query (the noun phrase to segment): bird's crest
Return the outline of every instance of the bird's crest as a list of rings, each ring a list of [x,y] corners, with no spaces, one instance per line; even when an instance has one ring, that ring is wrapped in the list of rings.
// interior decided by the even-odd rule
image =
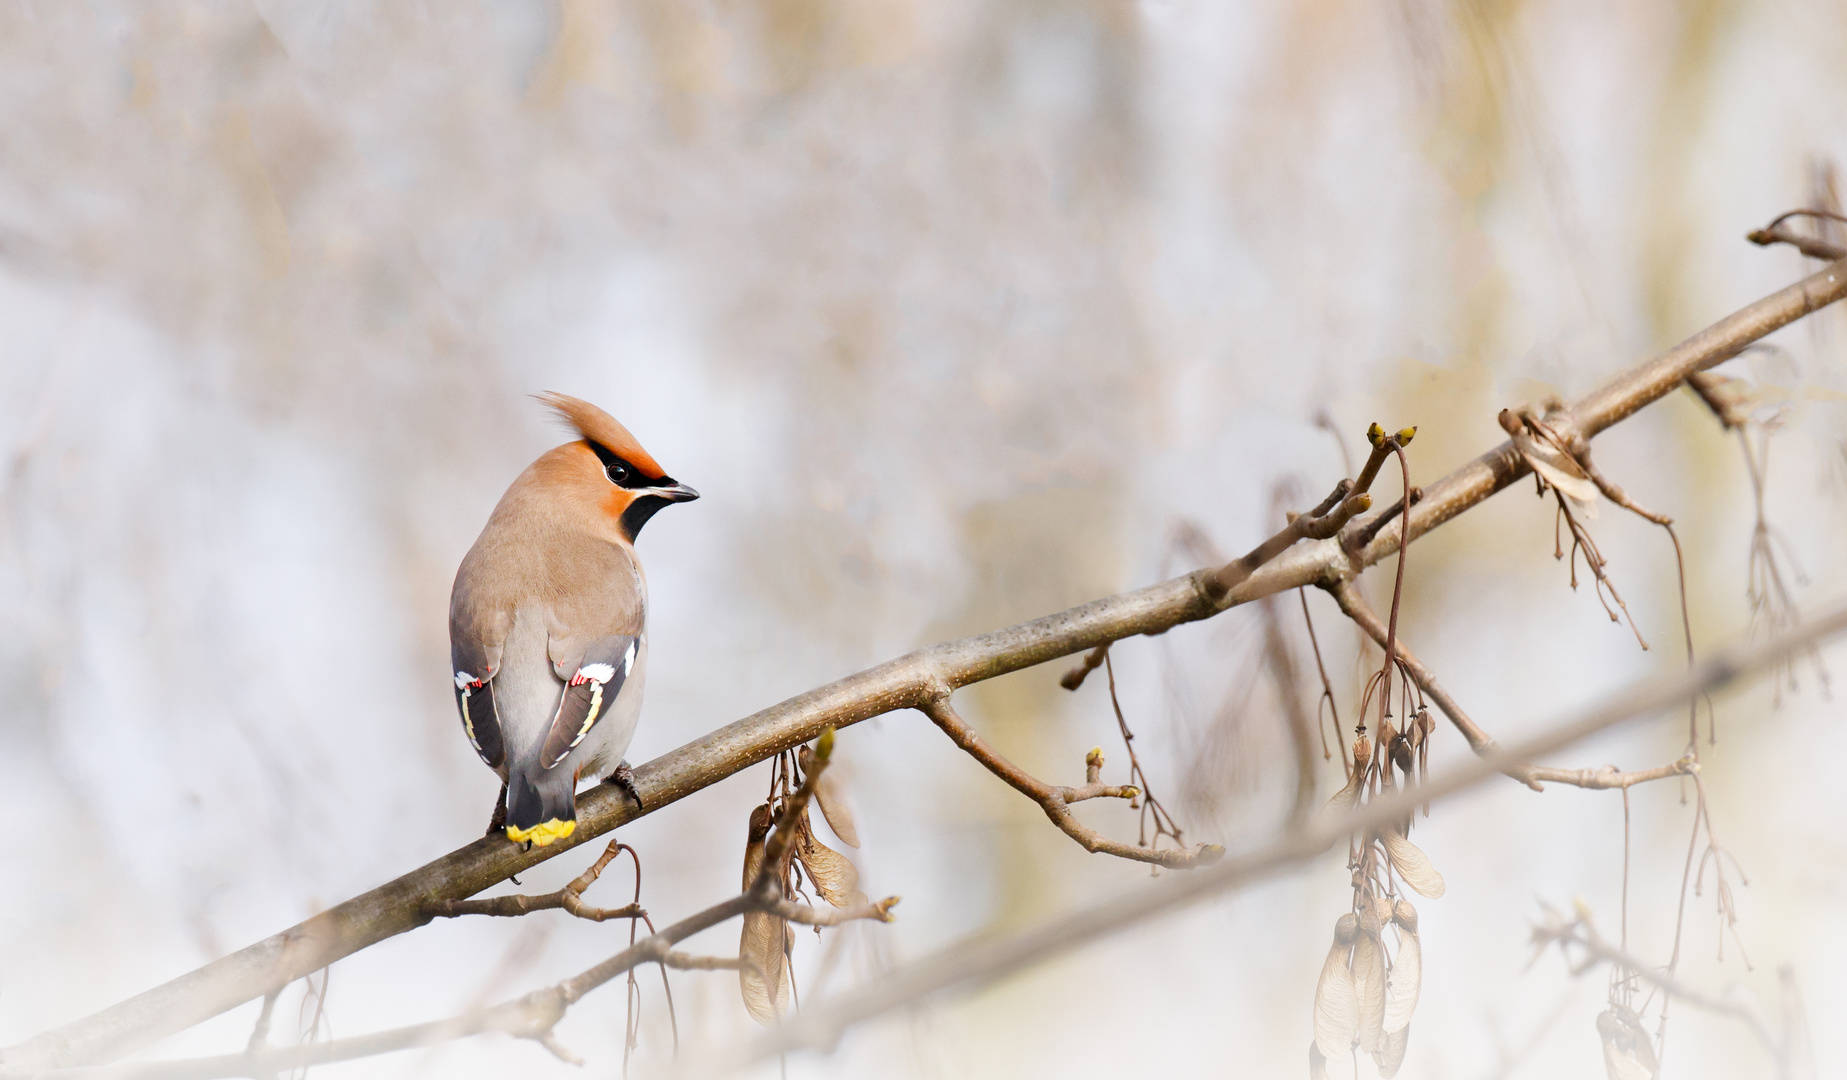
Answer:
[[[624,426],[599,407],[577,398],[554,392],[546,392],[533,396],[555,410],[586,440],[599,445],[618,456],[652,479],[663,477],[665,472]]]

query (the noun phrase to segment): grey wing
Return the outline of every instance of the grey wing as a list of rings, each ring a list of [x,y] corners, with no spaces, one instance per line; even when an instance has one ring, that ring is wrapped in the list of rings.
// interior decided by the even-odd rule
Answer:
[[[450,625],[452,652],[452,672],[458,705],[465,733],[474,749],[489,767],[500,770],[505,760],[505,742],[492,681],[499,672],[502,648],[511,618],[493,606],[471,602],[471,596],[459,577],[452,599]]]
[[[500,769],[505,759],[504,740],[492,682],[488,679],[469,679],[467,672],[458,668],[455,677],[458,706],[466,735],[477,753],[490,768]]]
[[[586,650],[580,665],[568,681],[555,716],[542,747],[539,764],[546,769],[554,768],[580,743],[609,711],[634,667],[639,649],[639,637],[632,635],[612,635],[597,640]]]

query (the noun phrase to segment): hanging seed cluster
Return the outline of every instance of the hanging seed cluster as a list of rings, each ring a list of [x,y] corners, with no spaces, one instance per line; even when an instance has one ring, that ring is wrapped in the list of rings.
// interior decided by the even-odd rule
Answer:
[[[1372,1056],[1381,1077],[1395,1077],[1405,1055],[1411,1018],[1420,993],[1422,964],[1418,911],[1402,894],[1402,888],[1433,899],[1444,895],[1445,883],[1424,852],[1409,840],[1409,817],[1354,838],[1348,854],[1353,885],[1352,910],[1337,919],[1333,941],[1317,981],[1314,1003],[1314,1040],[1310,1049],[1310,1074],[1316,1080],[1327,1077],[1326,1061],[1358,1050]],[[1405,787],[1411,787],[1433,723],[1426,709],[1420,709],[1404,732],[1395,731],[1388,717],[1380,723],[1378,750],[1361,727],[1355,741],[1349,783],[1328,803],[1327,812],[1346,813],[1363,801],[1397,788],[1395,769],[1402,771]]]
[[[749,891],[761,873],[771,828],[794,830],[780,865],[774,869],[784,898],[808,900],[808,887],[836,909],[864,907],[869,899],[859,890],[857,869],[848,858],[818,840],[806,805],[792,815],[793,797],[814,765],[813,751],[804,745],[798,753],[783,752],[776,760],[769,797],[750,813],[742,877],[744,890]],[[740,987],[744,1005],[751,1016],[764,1025],[772,1025],[787,1011],[795,991],[790,961],[796,936],[788,921],[769,912],[753,911],[744,914],[740,943]],[[856,825],[833,775],[821,769],[814,775],[813,800],[837,838],[850,847],[859,847]]]

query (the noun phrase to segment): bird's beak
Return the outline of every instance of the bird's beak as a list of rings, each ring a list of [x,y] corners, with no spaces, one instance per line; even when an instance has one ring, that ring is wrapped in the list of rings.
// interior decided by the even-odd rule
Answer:
[[[646,489],[646,493],[666,500],[670,502],[691,502],[701,497],[698,491],[686,485],[676,482],[671,483]]]

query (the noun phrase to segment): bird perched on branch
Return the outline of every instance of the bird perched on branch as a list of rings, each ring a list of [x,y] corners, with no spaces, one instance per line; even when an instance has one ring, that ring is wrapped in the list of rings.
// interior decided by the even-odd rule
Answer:
[[[639,801],[623,758],[638,721],[647,655],[645,578],[632,544],[647,520],[665,506],[698,498],[698,492],[672,479],[619,422],[592,404],[561,394],[544,394],[539,399],[557,411],[582,438],[544,453],[511,484],[457,572],[450,608],[453,677],[464,730],[478,754],[504,781],[489,834],[503,827],[510,840],[545,845],[569,836],[575,828],[575,794],[580,778],[605,776]]]

